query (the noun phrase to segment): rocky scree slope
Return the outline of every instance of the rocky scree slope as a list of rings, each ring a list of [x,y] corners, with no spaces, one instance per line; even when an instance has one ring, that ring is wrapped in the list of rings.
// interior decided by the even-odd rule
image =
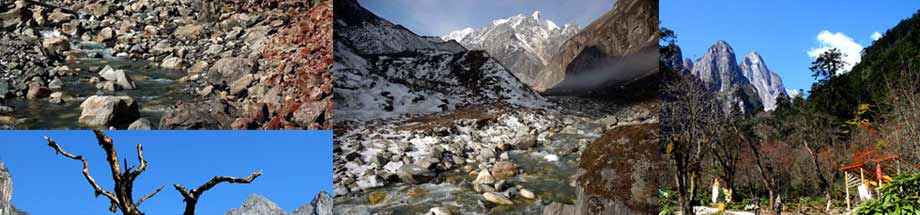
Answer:
[[[178,102],[160,121],[161,128],[172,129],[262,128],[267,129],[290,128],[331,128],[331,20],[332,0],[314,1],[280,0],[264,1],[241,0],[223,1],[155,1],[149,0],[127,1],[60,0],[44,1],[40,5],[30,1],[0,1],[0,20],[2,24],[4,41],[2,50],[36,50],[1,56],[4,63],[1,72],[0,93],[4,96],[47,97],[54,79],[59,76],[77,74],[70,71],[49,68],[64,62],[73,63],[84,57],[103,58],[105,54],[87,53],[69,45],[87,41],[103,44],[110,57],[135,59],[167,69],[187,71],[188,75],[178,81],[188,84],[188,93],[201,97],[195,101]]]
[[[452,110],[469,105],[501,102],[519,106],[535,107],[545,104],[545,100],[523,83],[485,51],[469,51],[454,41],[446,42],[437,37],[427,37],[419,36],[407,29],[379,17],[362,7],[355,0],[336,1],[334,28],[335,49],[333,66],[336,121],[364,121],[380,119],[391,119],[411,115],[422,115]]]
[[[545,75],[540,73],[552,57],[558,53],[562,44],[580,30],[576,24],[568,24],[561,26],[556,25],[553,21],[545,19],[539,10],[528,16],[521,14],[504,19],[495,20],[488,25],[477,29],[468,28],[452,32],[440,38],[447,40],[454,40],[471,50],[485,50],[501,63],[522,81],[530,86],[534,86],[535,82]]]

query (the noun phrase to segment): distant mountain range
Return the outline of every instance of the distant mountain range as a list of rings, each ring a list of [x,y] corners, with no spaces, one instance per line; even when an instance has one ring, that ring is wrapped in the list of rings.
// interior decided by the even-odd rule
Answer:
[[[449,33],[440,38],[447,40],[454,40],[471,50],[485,50],[511,71],[522,81],[531,86],[544,75],[540,72],[548,64],[550,59],[558,53],[562,44],[580,30],[577,24],[568,24],[561,26],[550,20],[545,19],[540,11],[536,11],[529,15],[520,14],[504,19],[494,20],[488,25],[477,29],[467,28]]]
[[[749,52],[739,63],[732,47],[726,42],[720,40],[710,47],[703,56],[695,61],[686,58],[682,59],[679,47],[676,55],[666,61],[672,68],[692,74],[701,79],[711,91],[719,93],[732,105],[738,105],[749,111],[758,108],[768,111],[775,109],[776,98],[781,95],[788,95],[780,77],[768,67],[762,57],[755,51]]]
[[[254,194],[251,195],[246,199],[241,207],[230,210],[224,215],[332,215],[333,201],[329,194],[325,192],[319,192],[310,203],[294,210],[292,213],[288,214],[280,207],[275,203],[262,196]]]

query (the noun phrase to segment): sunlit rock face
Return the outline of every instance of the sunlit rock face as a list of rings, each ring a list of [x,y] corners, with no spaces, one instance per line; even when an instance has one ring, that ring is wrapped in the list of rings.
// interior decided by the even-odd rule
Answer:
[[[616,2],[613,9],[590,24],[562,45],[558,54],[551,58],[542,73],[546,74],[535,82],[535,87],[553,93],[580,93],[588,91],[615,91],[621,87],[656,74],[658,70],[658,1],[650,0],[621,0]]]
[[[530,86],[534,86],[537,80],[546,75],[540,72],[548,64],[550,59],[559,52],[563,43],[580,31],[578,24],[567,24],[560,26],[550,20],[545,19],[540,11],[536,11],[529,15],[519,14],[508,18],[495,20],[488,25],[477,29],[467,28],[452,32],[442,37],[445,41],[454,40],[471,50],[485,50],[506,67],[519,79]]]
[[[4,164],[3,161],[0,161],[0,215],[27,215],[27,213],[22,212],[13,207],[12,202],[12,189],[13,191],[12,182],[12,178]]]

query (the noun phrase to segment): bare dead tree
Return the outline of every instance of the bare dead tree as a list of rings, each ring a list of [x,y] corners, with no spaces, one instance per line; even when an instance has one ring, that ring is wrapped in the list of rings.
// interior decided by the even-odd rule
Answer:
[[[195,215],[195,208],[200,196],[206,191],[212,188],[218,184],[223,182],[234,183],[241,183],[248,184],[264,173],[260,170],[251,174],[245,178],[238,178],[226,176],[216,176],[209,181],[202,185],[190,191],[183,186],[179,184],[174,184],[175,189],[181,193],[186,203],[186,207],[183,215]]]
[[[109,199],[111,203],[109,210],[114,213],[119,210],[126,215],[141,215],[144,213],[137,209],[144,201],[152,197],[162,190],[162,186],[151,193],[142,197],[141,199],[135,202],[133,199],[133,188],[134,180],[147,168],[147,162],[144,158],[142,144],[137,144],[138,159],[140,163],[138,168],[127,167],[122,171],[112,139],[105,135],[102,131],[94,130],[99,145],[105,150],[114,183],[114,192],[107,191],[97,184],[95,180],[90,174],[87,160],[82,156],[69,153],[65,151],[51,138],[45,137],[50,147],[56,150],[56,153],[72,159],[82,161],[83,165],[83,175],[93,188],[95,192],[95,196],[103,195]],[[127,159],[124,164],[127,165]]]
[[[127,160],[120,164],[112,139],[99,130],[93,130],[98,142],[106,153],[114,182],[114,192],[108,191],[98,185],[89,172],[89,165],[86,159],[80,155],[75,155],[65,151],[51,138],[45,137],[48,143],[48,146],[54,149],[56,153],[71,159],[82,161],[83,165],[83,175],[95,191],[95,196],[103,195],[109,199],[111,203],[109,210],[113,213],[120,210],[125,215],[144,215],[138,208],[144,201],[151,198],[162,190],[163,186],[160,187],[153,192],[140,198],[138,201],[133,201],[133,189],[134,181],[147,167],[147,162],[144,157],[141,143],[136,145],[140,165],[135,169],[132,167],[126,167],[122,172],[121,167],[122,163],[127,166]],[[202,193],[223,182],[248,184],[264,173],[260,170],[253,173],[246,178],[238,178],[227,176],[216,176],[209,181],[197,188],[190,191],[186,190],[182,185],[176,184],[174,186],[183,196],[186,206],[184,214],[189,215],[193,215],[198,200]]]
[[[912,70],[916,67],[913,61],[902,62],[898,75],[894,77],[888,77],[885,79],[889,94],[888,99],[892,107],[891,115],[893,119],[897,124],[898,130],[903,132],[904,140],[904,144],[898,144],[904,152],[916,152],[920,153],[917,149],[920,144],[920,73]],[[912,157],[914,161],[920,160],[920,155],[915,154],[906,154],[902,156]]]
[[[683,214],[694,214],[691,203],[696,199],[697,184],[700,180],[702,165],[708,146],[716,135],[717,129],[712,127],[720,124],[715,120],[719,104],[714,95],[707,90],[704,83],[692,75],[665,71],[665,82],[661,91],[662,105],[660,115],[662,122],[660,126],[662,137],[661,139],[667,149],[676,171],[675,178],[677,186],[680,206]]]

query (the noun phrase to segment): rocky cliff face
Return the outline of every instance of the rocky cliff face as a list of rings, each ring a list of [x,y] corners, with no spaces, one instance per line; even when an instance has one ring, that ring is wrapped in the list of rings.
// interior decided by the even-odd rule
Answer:
[[[290,215],[328,215],[332,214],[333,206],[333,200],[329,194],[325,192],[321,192],[316,195],[310,204],[301,207],[293,211]]]
[[[765,110],[769,111],[775,109],[777,96],[786,94],[785,88],[780,77],[775,73],[769,69],[759,54],[755,51],[748,54],[740,64],[740,68],[744,77],[752,84],[757,91],[757,95],[762,102]]]
[[[650,0],[621,0],[616,2],[613,10],[599,18],[563,44],[561,52],[552,58],[542,73],[547,75],[535,83],[535,87],[539,89],[549,89],[553,87],[552,91],[561,91],[580,92],[594,90],[608,90],[613,86],[620,86],[656,74],[658,70],[658,1]]]
[[[543,68],[553,56],[559,52],[561,45],[579,31],[579,27],[574,24],[567,24],[563,26],[558,26],[553,21],[545,19],[540,11],[535,11],[530,16],[522,14],[504,19],[495,20],[490,25],[475,29],[469,28],[449,33],[441,38],[445,40],[454,40],[471,50],[485,50],[511,71],[522,81],[531,86],[545,74],[540,73]]]
[[[252,194],[246,199],[241,207],[230,210],[224,215],[288,215],[286,212],[275,203],[262,196],[256,194]],[[326,192],[321,192],[315,196],[311,203],[303,206],[294,211],[290,215],[331,215],[333,204],[331,197]]]
[[[12,193],[13,189],[12,178],[9,173],[2,161],[0,161],[0,215],[27,215],[27,213],[22,212],[13,207],[12,202]]]
[[[730,103],[744,107],[749,111],[756,107],[761,107],[767,111],[775,109],[775,99],[780,95],[785,95],[786,91],[781,79],[778,75],[768,68],[761,56],[756,52],[749,53],[740,63],[736,61],[736,56],[732,47],[726,41],[718,41],[709,48],[703,57],[694,62],[689,59],[680,60],[674,59],[664,59],[673,68],[685,71],[689,71],[708,85],[711,91],[719,93]],[[678,48],[677,56],[681,55]]]
[[[749,112],[762,107],[762,102],[758,96],[757,90],[745,76],[736,60],[736,56],[734,51],[728,43],[720,40],[710,47],[705,54],[692,65],[691,73],[702,80],[708,87],[710,91],[718,93],[727,110],[735,106],[740,107],[742,111]]]
[[[334,8],[335,17],[334,26],[335,41],[334,64],[334,93],[336,121],[365,121],[379,119],[389,119],[410,115],[421,115],[451,110],[468,105],[501,102],[521,106],[540,106],[546,101],[518,79],[500,63],[484,51],[469,51],[454,41],[446,42],[437,37],[423,37],[379,17],[362,7],[354,0],[336,1]]]
[[[708,49],[704,56],[696,61],[691,73],[700,78],[703,82],[707,84],[710,89],[716,92],[723,92],[731,89],[738,85],[743,85],[748,84],[747,79],[741,73],[741,71],[736,61],[736,56],[731,46],[726,41],[718,41]]]

